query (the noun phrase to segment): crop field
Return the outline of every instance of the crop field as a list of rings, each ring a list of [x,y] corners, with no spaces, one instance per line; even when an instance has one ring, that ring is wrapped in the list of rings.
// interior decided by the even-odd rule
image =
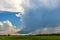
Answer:
[[[0,36],[0,40],[60,40],[60,36],[22,36],[18,35],[20,36]]]

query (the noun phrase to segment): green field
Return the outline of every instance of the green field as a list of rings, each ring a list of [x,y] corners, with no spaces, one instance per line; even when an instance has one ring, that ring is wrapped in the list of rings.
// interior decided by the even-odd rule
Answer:
[[[0,40],[60,40],[60,36],[0,36]]]

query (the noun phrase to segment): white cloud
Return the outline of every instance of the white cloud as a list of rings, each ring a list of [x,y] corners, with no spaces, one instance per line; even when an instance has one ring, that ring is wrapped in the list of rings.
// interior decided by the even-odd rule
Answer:
[[[0,22],[0,26],[3,26],[3,24],[4,23]]]
[[[60,33],[60,26],[56,27],[52,28],[53,27],[49,28],[45,28],[47,29],[45,30],[44,31],[45,27],[42,32],[43,33],[47,33],[45,34],[52,33]]]
[[[35,8],[39,6],[37,3],[39,3],[39,4],[44,6],[48,8],[56,8],[58,6],[59,2],[59,0],[37,0],[36,2],[33,0],[0,0],[0,10],[4,11],[8,11],[19,12],[24,12],[24,9],[25,7],[30,8],[34,8],[35,6]],[[35,2],[35,3],[34,4],[34,2]]]
[[[23,28],[19,28],[19,29],[15,27],[17,26],[14,26],[9,20],[5,20],[7,21],[0,22],[0,34],[19,34],[17,32],[21,31],[22,29]]]
[[[20,13],[16,14],[17,17],[21,17],[24,16]]]
[[[22,1],[24,0],[0,0],[0,10],[4,11],[8,11],[17,12],[23,12],[24,11],[22,5]]]
[[[27,33],[31,35],[42,34],[47,34],[56,33],[60,33],[60,26],[56,27],[52,28],[54,27],[44,28],[41,30],[42,29],[37,29],[37,30],[29,33]]]
[[[29,9],[31,8],[35,8],[34,9],[40,5],[42,5],[46,7],[47,8],[51,8],[49,9],[54,8],[56,8],[58,6],[59,2],[59,0],[36,0],[38,1],[30,0],[0,0],[0,10],[5,11],[11,11],[16,12],[20,12],[24,13],[25,9],[24,10],[25,7]],[[39,5],[36,4],[39,3]],[[34,4],[34,2],[35,2],[35,3]],[[18,15],[17,14],[17,16],[18,16]]]

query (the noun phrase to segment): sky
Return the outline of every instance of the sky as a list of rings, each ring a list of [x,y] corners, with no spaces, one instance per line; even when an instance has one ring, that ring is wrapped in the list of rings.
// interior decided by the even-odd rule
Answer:
[[[0,11],[0,21],[4,21],[7,20],[11,21],[13,25],[15,25],[19,27],[20,25],[20,18],[15,15],[19,13],[17,12],[10,12],[4,11]]]
[[[49,33],[60,33],[60,0],[0,0],[0,27],[1,27],[1,30],[0,30],[1,32],[0,32],[0,35],[2,33],[4,34],[4,32],[6,32],[7,35],[8,33],[13,34],[13,33],[18,33],[18,34],[33,34],[34,35],[34,34],[43,34],[43,33],[46,33],[47,34],[48,33],[49,34]],[[7,31],[8,30],[8,28],[11,28],[11,29],[9,29],[9,31],[11,31],[11,33]],[[12,29],[16,30],[12,33],[13,30],[11,30]],[[5,30],[5,31],[2,30]],[[5,26],[6,25],[6,26]],[[5,27],[6,27],[6,28]],[[2,31],[3,31],[3,32]],[[7,32],[6,32],[7,31]]]

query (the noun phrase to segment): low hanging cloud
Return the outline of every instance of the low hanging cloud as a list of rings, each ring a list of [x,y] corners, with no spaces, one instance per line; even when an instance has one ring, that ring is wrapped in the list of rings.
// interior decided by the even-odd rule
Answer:
[[[56,27],[53,28],[51,27],[48,28],[38,29],[35,31],[28,33],[28,34],[32,35],[43,34],[49,34],[56,33],[60,33],[60,26]]]
[[[15,26],[8,20],[1,22],[0,20],[0,33],[1,35],[4,34],[2,35],[7,34],[20,34],[17,32],[21,31],[20,27],[19,29],[15,27],[17,26]]]

